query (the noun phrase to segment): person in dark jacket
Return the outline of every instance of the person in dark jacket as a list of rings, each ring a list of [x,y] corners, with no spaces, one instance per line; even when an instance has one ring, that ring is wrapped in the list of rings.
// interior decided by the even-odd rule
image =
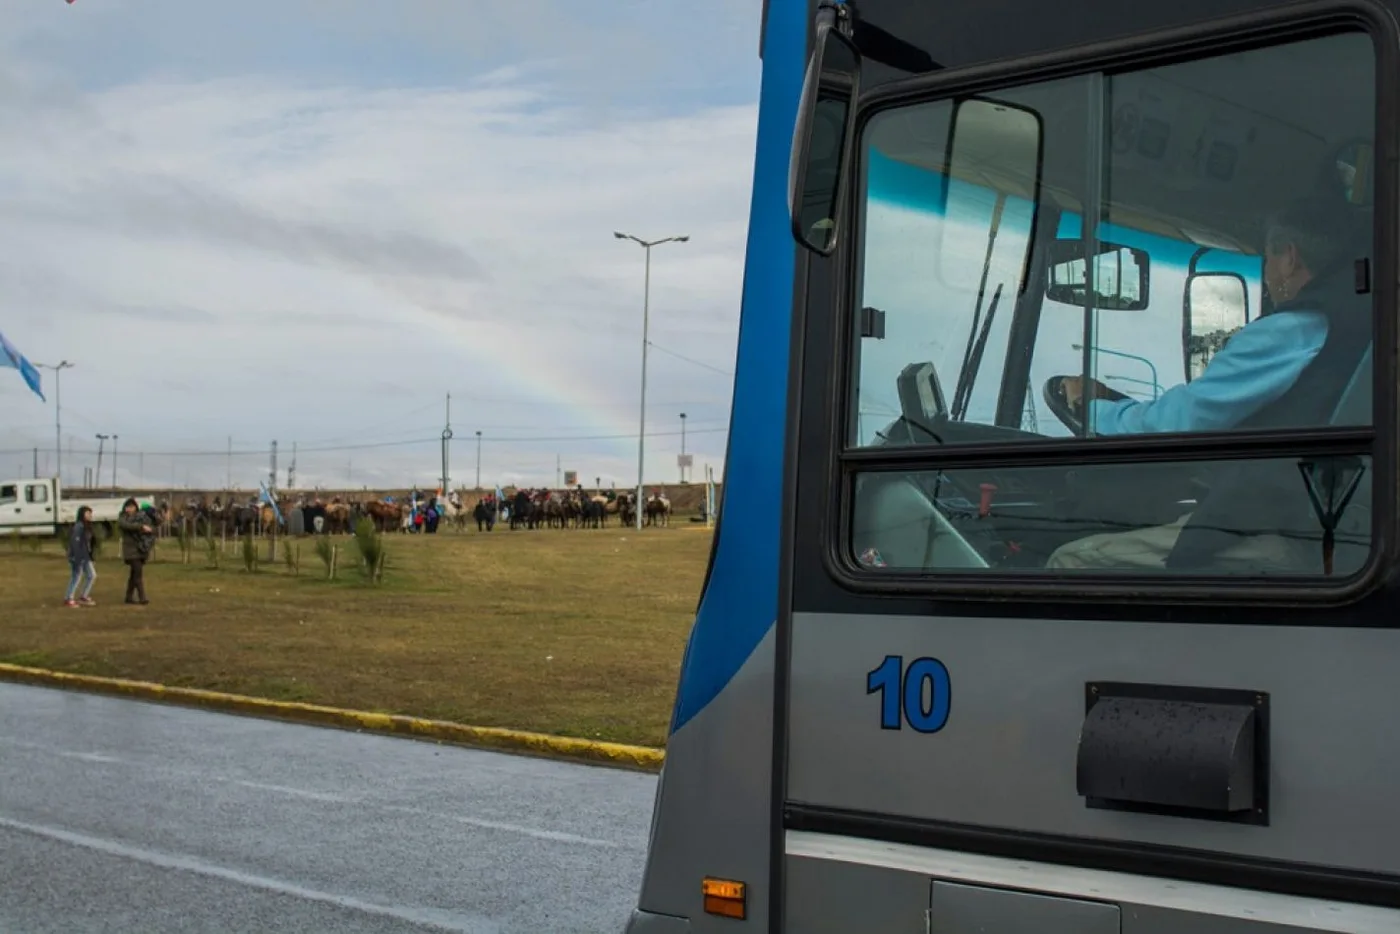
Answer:
[[[68,607],[96,605],[90,595],[97,575],[93,561],[94,551],[94,533],[91,508],[84,506],[79,509],[77,519],[71,531],[67,547],[67,556],[70,564],[71,576],[64,603]],[[85,577],[86,581],[80,596],[78,592],[79,584]]]
[[[144,587],[144,566],[153,549],[155,540],[154,531],[148,516],[141,512],[135,499],[129,497],[124,503],[121,517],[118,522],[122,535],[121,557],[129,569],[125,604],[149,604]]]

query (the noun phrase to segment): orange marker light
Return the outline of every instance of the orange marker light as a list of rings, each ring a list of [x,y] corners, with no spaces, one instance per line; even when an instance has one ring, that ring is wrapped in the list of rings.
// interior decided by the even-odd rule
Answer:
[[[746,886],[743,882],[706,878],[702,882],[703,905],[705,913],[743,920],[746,916],[745,898],[746,894]]]

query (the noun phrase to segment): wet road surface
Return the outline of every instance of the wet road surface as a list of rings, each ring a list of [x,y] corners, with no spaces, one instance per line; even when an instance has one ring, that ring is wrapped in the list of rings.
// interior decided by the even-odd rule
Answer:
[[[466,932],[470,934],[621,932],[639,887],[655,786],[650,775],[0,683],[0,931],[10,934],[162,932]]]

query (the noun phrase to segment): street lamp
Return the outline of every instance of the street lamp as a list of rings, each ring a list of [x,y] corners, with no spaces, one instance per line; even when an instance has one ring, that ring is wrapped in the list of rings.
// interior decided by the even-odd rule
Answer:
[[[635,506],[635,518],[636,528],[639,532],[642,527],[642,509],[644,501],[644,457],[646,385],[647,381],[647,353],[649,345],[649,277],[651,248],[669,242],[685,243],[690,239],[688,235],[674,236],[652,241],[646,241],[632,235],[614,231],[615,238],[621,240],[631,240],[644,248],[646,258],[644,288],[644,303],[641,375],[637,495]]]
[[[685,462],[686,448],[686,413],[682,412],[678,414],[681,422],[681,452],[680,475],[680,483],[686,484]]]
[[[72,368],[74,364],[63,359],[58,365],[51,365],[38,363],[34,366],[54,371],[55,377],[55,420],[56,442],[56,472],[60,485],[62,484],[62,470],[61,453],[62,449],[61,436],[61,397],[60,374],[63,369]]]

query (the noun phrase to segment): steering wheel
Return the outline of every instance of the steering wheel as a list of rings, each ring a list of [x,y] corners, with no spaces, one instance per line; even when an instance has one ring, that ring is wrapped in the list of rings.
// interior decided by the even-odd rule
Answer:
[[[1062,375],[1047,378],[1043,388],[1043,396],[1046,404],[1054,415],[1078,437],[1084,433],[1085,406],[1084,404],[1087,393],[1081,396],[1076,405],[1071,406],[1066,396],[1064,382],[1073,377]],[[1084,388],[1088,391],[1097,390],[1095,398],[1116,401],[1127,399],[1127,396],[1095,380],[1087,380]]]

